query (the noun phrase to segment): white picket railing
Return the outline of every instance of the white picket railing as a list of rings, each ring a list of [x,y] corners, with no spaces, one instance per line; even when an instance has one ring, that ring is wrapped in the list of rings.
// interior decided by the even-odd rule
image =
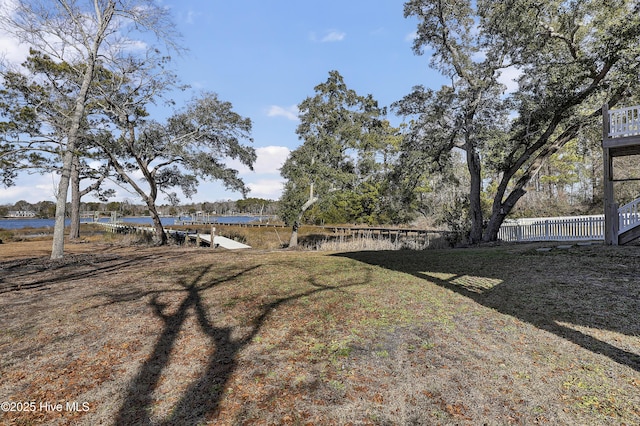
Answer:
[[[594,215],[592,216],[558,217],[540,218],[532,218],[512,220],[505,221],[499,230],[498,237],[500,240],[513,242],[534,241],[576,241],[603,240],[605,224],[604,215]]]
[[[639,225],[640,225],[640,198],[639,198],[623,206],[618,209],[619,225],[619,234],[624,232]]]
[[[609,111],[609,137],[622,137],[640,134],[640,106],[631,106],[633,107],[622,108]]]

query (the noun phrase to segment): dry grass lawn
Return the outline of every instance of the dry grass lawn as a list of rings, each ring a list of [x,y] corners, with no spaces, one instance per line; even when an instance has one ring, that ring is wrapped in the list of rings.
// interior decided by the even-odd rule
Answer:
[[[76,424],[171,425],[176,424],[269,425],[273,424],[374,425],[640,424],[640,248],[591,246],[540,252],[533,246],[508,245],[475,249],[332,253],[271,250],[228,251],[179,247],[162,248],[126,246],[100,241],[67,245],[68,255],[61,261],[48,261],[49,241],[14,242],[0,245],[0,398],[0,424]]]

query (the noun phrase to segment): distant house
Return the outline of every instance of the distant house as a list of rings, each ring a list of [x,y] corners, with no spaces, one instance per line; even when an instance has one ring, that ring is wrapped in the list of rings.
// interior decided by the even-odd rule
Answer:
[[[32,218],[36,217],[36,212],[32,211],[26,211],[22,210],[24,211],[9,211],[7,216],[5,217],[12,218]]]

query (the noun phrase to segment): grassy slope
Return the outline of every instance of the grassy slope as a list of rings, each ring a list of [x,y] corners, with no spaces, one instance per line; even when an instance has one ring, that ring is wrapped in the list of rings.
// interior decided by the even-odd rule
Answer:
[[[47,402],[88,401],[89,412],[0,413],[0,421],[19,424],[61,423],[182,424],[483,424],[640,424],[640,253],[637,248],[584,247],[541,253],[524,246],[455,250],[338,253],[255,251],[236,253],[198,249],[121,248],[88,244],[68,247],[83,252],[56,263],[41,257],[0,263],[0,400]],[[11,245],[0,246],[0,258],[7,255]]]

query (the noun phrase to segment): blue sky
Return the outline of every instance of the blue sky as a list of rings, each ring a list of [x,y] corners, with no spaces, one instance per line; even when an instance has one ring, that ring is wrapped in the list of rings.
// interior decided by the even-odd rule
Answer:
[[[420,84],[436,88],[446,81],[428,66],[429,56],[414,56],[411,47],[417,20],[403,18],[403,1],[382,0],[375,2],[359,0],[286,0],[164,0],[162,4],[169,7],[179,31],[183,37],[181,44],[190,50],[184,57],[176,58],[174,66],[182,82],[191,86],[190,92],[174,94],[179,106],[194,93],[203,90],[217,92],[222,100],[232,102],[235,112],[252,119],[254,144],[259,156],[253,172],[239,167],[242,177],[251,189],[249,196],[276,199],[281,195],[282,181],[278,170],[290,150],[295,149],[300,143],[295,133],[297,124],[296,105],[314,94],[313,87],[326,80],[330,70],[339,70],[348,86],[362,95],[372,94],[382,106],[387,106],[410,92],[412,86]],[[57,176],[21,175],[14,188],[0,188],[0,204],[13,203],[22,199],[32,202],[52,199]],[[240,198],[241,194],[225,191],[219,182],[202,182],[192,201],[198,202]],[[138,196],[117,187],[119,201],[126,199],[140,204]],[[0,51],[11,57],[13,46],[0,39]],[[82,201],[94,201],[93,197],[87,196]]]

